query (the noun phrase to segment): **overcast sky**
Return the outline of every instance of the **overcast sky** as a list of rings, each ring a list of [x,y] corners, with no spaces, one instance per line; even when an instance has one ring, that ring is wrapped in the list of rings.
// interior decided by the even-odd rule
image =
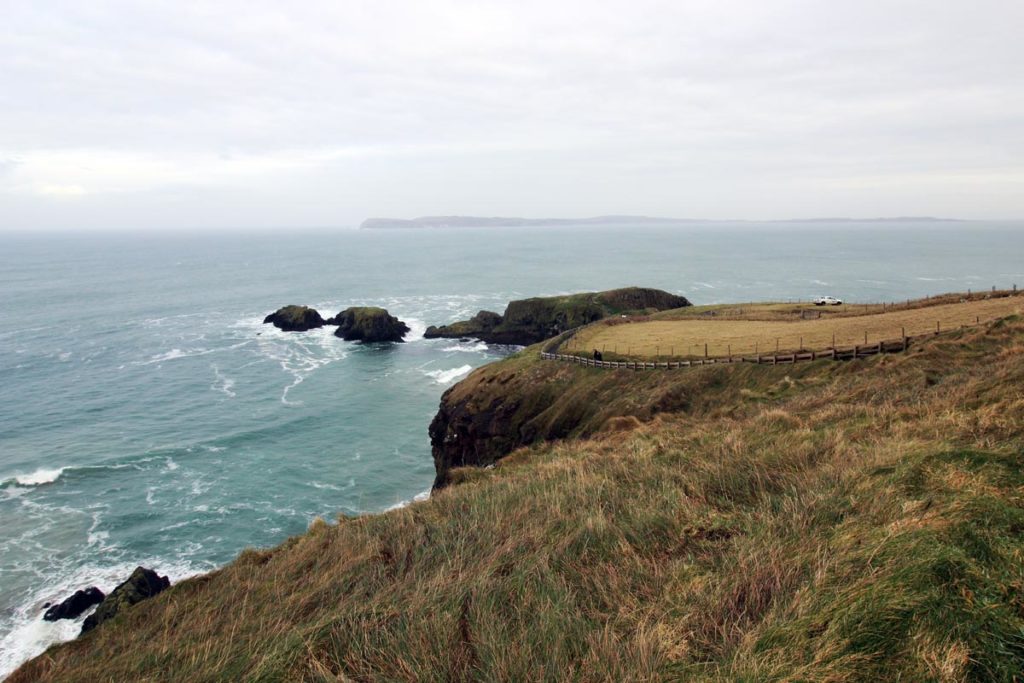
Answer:
[[[267,2],[222,0],[216,3],[0,0],[0,229],[172,228],[353,226],[368,216],[451,214],[563,217],[621,213],[682,217],[754,219],[825,216],[931,215],[994,218],[1024,218],[1024,3],[1019,0],[737,0],[472,2],[413,0]]]

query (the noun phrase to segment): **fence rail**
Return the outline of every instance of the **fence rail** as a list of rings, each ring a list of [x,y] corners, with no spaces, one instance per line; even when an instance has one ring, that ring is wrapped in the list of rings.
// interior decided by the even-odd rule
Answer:
[[[554,353],[542,350],[541,358],[547,360],[573,363],[587,367],[610,369],[646,370],[657,369],[673,369],[722,364],[749,363],[774,365],[813,361],[825,359],[838,361],[859,359],[885,353],[905,352],[913,342],[938,336],[941,332],[933,332],[922,335],[906,336],[901,339],[881,341],[875,343],[843,348],[832,348],[821,351],[801,351],[782,354],[767,354],[743,355],[671,361],[604,361],[577,355]]]

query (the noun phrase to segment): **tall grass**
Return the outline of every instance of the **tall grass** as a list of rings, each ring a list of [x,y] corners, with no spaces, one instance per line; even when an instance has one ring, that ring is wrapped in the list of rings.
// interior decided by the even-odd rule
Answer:
[[[490,470],[472,470],[430,500],[388,513],[313,524],[307,533],[270,550],[249,550],[222,570],[176,585],[76,641],[53,648],[12,675],[10,681],[589,681],[736,680],[913,681],[1018,680],[1024,664],[1024,324],[1016,320],[930,342],[909,353],[844,364],[821,362],[788,368],[716,367],[702,368],[704,399],[584,438],[541,444],[519,450]]]

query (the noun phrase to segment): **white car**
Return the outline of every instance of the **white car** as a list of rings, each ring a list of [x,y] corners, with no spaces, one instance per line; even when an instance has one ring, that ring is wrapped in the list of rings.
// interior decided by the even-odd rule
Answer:
[[[821,296],[814,299],[813,303],[818,306],[827,305],[840,305],[843,303],[840,299],[830,296]]]

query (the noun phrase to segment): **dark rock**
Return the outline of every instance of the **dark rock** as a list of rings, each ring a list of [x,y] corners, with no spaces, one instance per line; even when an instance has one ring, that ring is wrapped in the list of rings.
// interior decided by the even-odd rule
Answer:
[[[410,329],[406,324],[390,314],[384,309],[376,307],[350,307],[327,321],[328,324],[338,325],[335,335],[349,341],[376,342],[402,342],[404,336]]]
[[[53,605],[46,603],[45,607],[49,607],[42,618],[47,621],[55,621],[61,619],[75,619],[92,606],[101,603],[104,599],[104,593],[96,587],[90,587],[83,590],[79,590],[59,604]]]
[[[556,336],[565,331],[611,316],[632,313],[644,313],[683,307],[692,305],[685,297],[654,289],[632,287],[620,289],[555,297],[534,298],[509,302],[503,316],[484,310],[469,320],[446,325],[429,327],[424,336],[428,338],[450,338],[473,337],[492,344],[528,345]]]
[[[105,621],[113,617],[122,610],[135,604],[158,594],[170,586],[170,580],[165,576],[161,577],[154,571],[140,566],[136,568],[128,579],[119,585],[100,603],[95,612],[88,616],[84,622],[81,633],[86,633]]]
[[[479,338],[490,334],[496,327],[502,323],[502,316],[494,312],[482,310],[468,320],[441,326],[429,326],[424,334],[425,338],[460,338],[474,337]]]
[[[303,331],[323,327],[325,322],[316,310],[306,306],[289,305],[279,309],[264,319],[264,324],[271,324],[285,331]]]

